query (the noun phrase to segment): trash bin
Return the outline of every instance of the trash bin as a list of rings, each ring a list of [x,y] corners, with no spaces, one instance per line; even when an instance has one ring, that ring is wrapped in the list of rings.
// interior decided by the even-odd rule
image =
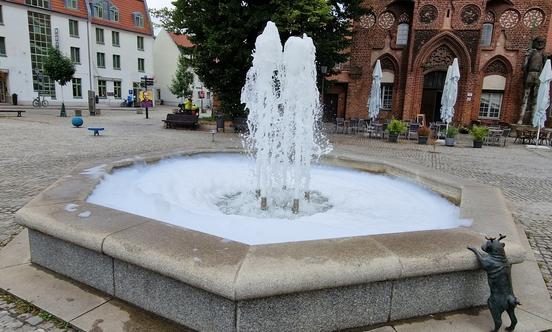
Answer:
[[[224,119],[222,114],[221,113],[217,113],[216,116],[216,129],[217,133],[221,128],[224,133]]]
[[[18,95],[15,93],[13,93],[12,96],[12,103],[13,105],[17,105],[18,103]]]

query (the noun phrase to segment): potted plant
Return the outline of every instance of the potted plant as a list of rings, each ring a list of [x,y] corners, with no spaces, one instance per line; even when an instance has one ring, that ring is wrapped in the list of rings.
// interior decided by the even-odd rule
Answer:
[[[474,125],[470,131],[473,138],[473,147],[476,148],[482,148],[484,138],[488,135],[488,133],[489,129],[485,126],[480,126]]]
[[[451,147],[455,145],[455,138],[458,134],[459,132],[458,128],[457,128],[453,126],[449,126],[445,134],[445,145]]]
[[[389,133],[389,142],[396,143],[398,140],[398,136],[405,133],[407,129],[407,126],[405,122],[395,119],[391,120],[391,121],[387,127],[387,129]]]
[[[425,126],[421,126],[418,130],[417,132],[418,136],[418,144],[422,144],[423,145],[427,144],[428,139],[431,134],[431,130],[427,127]]]

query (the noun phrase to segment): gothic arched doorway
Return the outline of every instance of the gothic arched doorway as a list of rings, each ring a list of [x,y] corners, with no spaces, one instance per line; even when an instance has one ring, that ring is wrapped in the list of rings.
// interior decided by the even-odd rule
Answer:
[[[427,123],[431,122],[440,121],[440,113],[441,99],[444,85],[446,77],[446,71],[433,71],[428,73],[424,77],[423,91],[422,98],[422,102],[421,109],[423,114],[425,114],[426,121]]]

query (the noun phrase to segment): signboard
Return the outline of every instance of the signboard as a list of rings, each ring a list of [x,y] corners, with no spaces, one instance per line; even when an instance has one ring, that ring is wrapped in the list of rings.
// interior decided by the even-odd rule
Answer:
[[[149,108],[153,107],[153,92],[151,91],[140,91],[139,94],[139,99],[141,103],[141,107],[145,107]]]
[[[56,28],[54,30],[54,37],[55,43],[55,47],[59,49],[59,30],[60,29]]]
[[[199,92],[198,90],[198,97],[201,99],[205,98],[205,92],[204,90],[200,90]]]

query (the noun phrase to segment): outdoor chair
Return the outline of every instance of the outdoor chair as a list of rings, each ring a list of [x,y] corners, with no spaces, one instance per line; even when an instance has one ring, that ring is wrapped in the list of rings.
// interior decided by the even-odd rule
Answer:
[[[344,134],[345,128],[344,118],[336,118],[336,120],[335,133],[339,133],[340,130],[342,134],[343,132]]]
[[[539,144],[544,145],[549,145],[551,144],[552,136],[552,131],[543,131],[545,130],[541,131],[539,139]]]
[[[487,145],[501,145],[501,141],[503,136],[503,130],[496,129],[492,129],[491,131],[490,129],[488,136],[484,138],[484,144]]]
[[[502,138],[503,144],[501,145],[505,147],[507,142],[508,137],[510,136],[511,130],[510,128],[505,128],[507,129],[503,129]]]
[[[420,128],[420,124],[418,123],[410,123],[408,128],[407,135],[406,139],[417,139],[418,137],[418,129]]]
[[[354,134],[358,133],[359,125],[359,119],[357,118],[351,118],[349,124],[349,126],[348,131],[349,131],[353,134]]]
[[[368,123],[365,119],[359,119],[357,132],[366,132]]]

